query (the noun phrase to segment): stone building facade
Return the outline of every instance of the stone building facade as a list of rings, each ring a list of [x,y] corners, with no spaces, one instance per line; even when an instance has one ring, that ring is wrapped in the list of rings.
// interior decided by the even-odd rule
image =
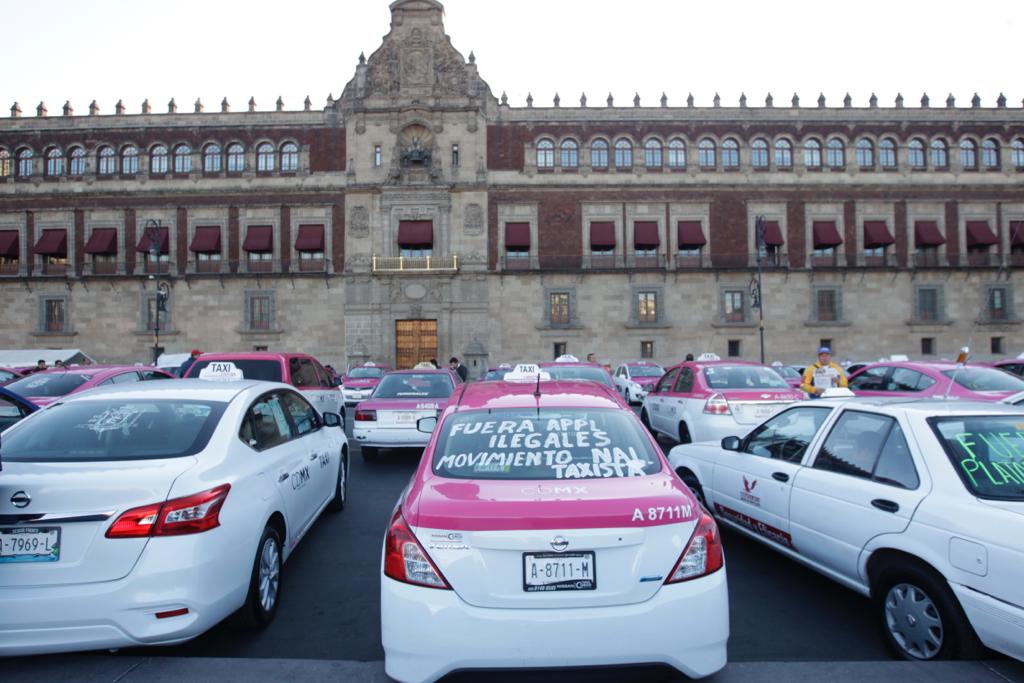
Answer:
[[[49,113],[41,103],[32,117],[15,105],[0,123],[0,348],[79,347],[106,361],[149,359],[158,283],[168,286],[168,312],[161,315],[160,344],[170,350],[305,350],[336,366],[373,359],[403,366],[423,358],[466,357],[475,375],[493,363],[593,352],[610,362],[646,356],[669,363],[692,351],[757,358],[759,317],[750,283],[761,263],[767,360],[805,361],[824,339],[841,358],[870,359],[892,352],[937,359],[970,342],[981,357],[1024,351],[1016,291],[1024,258],[1024,108],[957,102],[883,105],[792,101],[705,107],[608,99],[513,107],[480,77],[473,55],[461,56],[443,30],[443,7],[434,0],[399,0],[391,4],[391,31],[370,58],[361,59],[340,97],[322,108],[259,110],[232,111],[226,100],[212,112],[197,101],[186,114],[172,101],[158,114],[147,101],[138,115],[125,110]]]

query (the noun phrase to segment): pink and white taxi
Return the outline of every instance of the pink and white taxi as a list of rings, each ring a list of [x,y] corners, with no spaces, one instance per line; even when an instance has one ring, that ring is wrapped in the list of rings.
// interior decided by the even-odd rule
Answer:
[[[353,425],[353,437],[360,444],[363,459],[370,462],[377,457],[379,448],[410,448],[426,446],[430,436],[417,430],[417,420],[426,417],[435,417],[444,407],[461,379],[455,372],[447,368],[439,369],[406,370],[387,373],[376,387],[370,399],[363,401],[356,407]]]
[[[771,367],[743,361],[722,361],[714,354],[704,354],[695,361],[684,362],[669,369],[645,398],[641,412],[641,421],[654,433],[660,433],[681,443],[715,441],[730,435],[743,435],[790,404],[806,398],[802,391],[792,389]]]
[[[621,364],[614,373],[613,380],[617,390],[622,394],[627,403],[641,403],[653,387],[664,374],[664,367],[649,361],[635,361]]]
[[[370,396],[385,374],[390,368],[386,365],[377,364],[372,361],[361,365],[350,368],[342,378],[341,388],[346,406],[354,405],[366,399]]]
[[[534,366],[522,366],[499,382],[478,382],[460,387],[441,416],[419,420],[418,429],[433,432],[418,469],[395,509],[385,537],[382,561],[381,615],[386,674],[402,682],[432,681],[457,670],[541,668],[666,664],[691,677],[705,677],[725,667],[729,622],[726,572],[718,527],[669,467],[658,446],[613,390],[588,380],[550,380]]]

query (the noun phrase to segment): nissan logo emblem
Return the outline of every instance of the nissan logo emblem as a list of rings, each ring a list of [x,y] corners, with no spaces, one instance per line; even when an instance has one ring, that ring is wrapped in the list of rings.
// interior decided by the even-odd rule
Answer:
[[[554,551],[560,553],[565,551],[570,543],[562,536],[556,536],[552,541],[550,545]]]
[[[18,508],[25,508],[31,503],[31,496],[23,491],[18,491],[12,495],[10,500],[13,505]]]

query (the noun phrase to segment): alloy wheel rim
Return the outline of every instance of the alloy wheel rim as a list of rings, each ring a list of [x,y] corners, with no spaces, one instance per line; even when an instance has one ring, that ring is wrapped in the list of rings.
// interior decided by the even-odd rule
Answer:
[[[279,585],[280,573],[280,555],[276,544],[272,538],[266,538],[260,556],[259,579],[259,594],[261,607],[266,612],[270,612],[276,603]]]
[[[890,634],[900,648],[908,655],[916,659],[932,659],[939,653],[944,641],[944,630],[941,617],[936,605],[922,589],[909,583],[901,583],[890,588],[885,601],[885,621]]]

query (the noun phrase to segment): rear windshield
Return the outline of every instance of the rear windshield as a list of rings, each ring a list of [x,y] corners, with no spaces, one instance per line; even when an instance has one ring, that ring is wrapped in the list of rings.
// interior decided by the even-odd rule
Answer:
[[[0,462],[71,462],[126,461],[182,457],[196,454],[205,448],[226,406],[223,402],[172,400],[81,400],[56,405],[5,432],[0,447]]]
[[[640,477],[660,472],[661,462],[637,419],[625,411],[609,409],[585,410],[551,410],[522,409],[485,412],[478,411],[454,414],[445,421],[434,454],[434,472],[440,476],[456,478],[514,480],[542,480]]]
[[[378,378],[383,376],[384,372],[381,368],[355,368],[348,373],[348,377],[352,379]]]
[[[409,373],[386,375],[378,385],[372,396],[373,399],[390,398],[447,398],[452,394],[454,387],[450,378],[442,374],[417,374]]]
[[[278,360],[238,359],[219,360],[201,360],[193,364],[187,373],[187,378],[198,378],[201,371],[214,362],[220,363],[229,362],[235,365],[243,374],[244,379],[277,382],[282,382],[281,364]]]
[[[629,370],[632,377],[660,377],[664,374],[664,370],[657,366],[630,366]]]
[[[710,388],[718,390],[770,389],[790,389],[785,381],[775,372],[771,368],[755,366],[717,366],[703,368],[706,380]]]
[[[947,370],[942,373],[947,377],[954,378],[955,383],[971,391],[1024,391],[1024,380],[1002,371],[989,368],[974,367],[976,368],[961,368],[957,370]]]
[[[968,490],[979,497],[1005,500],[1024,501],[1024,415],[1001,415],[997,416],[976,416],[936,417],[928,420],[942,443],[955,469]]]
[[[612,380],[606,371],[601,368],[588,366],[570,365],[558,365],[554,366],[546,366],[541,368],[543,372],[547,372],[554,380],[575,379],[581,379],[594,381],[609,387],[614,387]]]
[[[33,397],[58,397],[66,395],[84,384],[91,379],[92,375],[77,373],[48,373],[28,376],[15,381],[4,387],[22,396]]]

